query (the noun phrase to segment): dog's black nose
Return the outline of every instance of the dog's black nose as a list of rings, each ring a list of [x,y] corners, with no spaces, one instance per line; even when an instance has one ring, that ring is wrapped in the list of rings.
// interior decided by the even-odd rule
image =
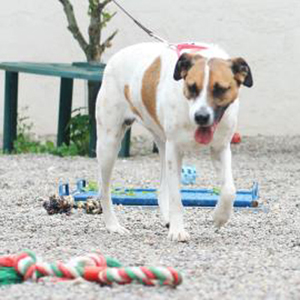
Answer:
[[[205,112],[197,112],[195,115],[195,121],[197,124],[202,126],[207,124],[209,121],[210,117],[209,113]]]

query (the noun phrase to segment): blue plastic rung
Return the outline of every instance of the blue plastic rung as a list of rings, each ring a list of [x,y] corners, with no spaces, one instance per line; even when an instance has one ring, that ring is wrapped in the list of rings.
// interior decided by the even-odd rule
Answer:
[[[86,180],[82,179],[78,180],[76,184],[77,190],[79,192],[83,192],[85,187],[86,187]]]
[[[115,189],[112,193],[112,200],[114,204],[121,205],[119,204],[134,206],[138,205],[143,206],[158,206],[157,195],[157,191],[154,189],[143,189]],[[214,207],[217,203],[219,196],[211,189],[181,189],[182,202],[184,206],[195,206]],[[234,202],[234,207],[256,207],[258,204],[256,200],[258,199],[258,191],[259,187],[257,182],[255,182],[251,189],[237,191],[236,198]],[[71,193],[74,197],[75,201],[86,201],[88,197],[97,197],[98,193],[93,191],[87,192],[83,191],[86,184],[86,180],[79,180],[76,185],[77,189]],[[69,184],[59,184],[59,195],[69,195]]]
[[[59,195],[62,196],[66,196],[70,195],[69,188],[69,184],[65,184],[61,183],[59,185]]]

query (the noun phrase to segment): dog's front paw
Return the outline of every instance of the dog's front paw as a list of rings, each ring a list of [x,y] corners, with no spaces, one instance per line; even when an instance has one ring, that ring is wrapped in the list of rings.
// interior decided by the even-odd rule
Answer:
[[[112,233],[117,233],[123,235],[130,234],[130,232],[124,227],[119,224],[113,224],[115,225],[110,225],[106,226],[107,230]]]
[[[168,236],[168,237],[171,241],[186,242],[190,239],[190,236],[187,231],[183,230],[185,229],[179,230],[172,230],[170,229]]]
[[[214,225],[218,228],[219,228],[226,224],[229,219],[232,212],[232,207],[230,206],[225,206],[217,205],[217,206],[214,211],[213,216]]]

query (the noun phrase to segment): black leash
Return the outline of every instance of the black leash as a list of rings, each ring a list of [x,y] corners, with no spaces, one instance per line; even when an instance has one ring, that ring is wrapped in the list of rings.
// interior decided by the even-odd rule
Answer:
[[[137,25],[150,36],[155,39],[159,41],[167,44],[170,45],[170,43],[165,40],[157,35],[152,31],[147,28],[137,20],[127,11],[119,4],[114,0],[111,1],[115,3],[115,5],[116,5],[131,19],[133,20],[136,25]]]

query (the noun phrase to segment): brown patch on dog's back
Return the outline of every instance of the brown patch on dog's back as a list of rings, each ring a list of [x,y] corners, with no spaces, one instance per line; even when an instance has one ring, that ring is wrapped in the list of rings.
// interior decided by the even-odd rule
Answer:
[[[140,113],[137,109],[133,104],[131,100],[130,93],[130,89],[128,85],[125,85],[124,88],[124,92],[125,98],[129,104],[130,108],[133,113],[141,118],[142,121],[143,119]]]
[[[215,105],[222,106],[226,106],[233,102],[237,98],[238,94],[239,86],[236,80],[232,71],[230,62],[223,59],[216,58],[209,60],[208,64],[210,68],[210,73],[209,86],[208,86],[210,98]]]
[[[148,112],[157,125],[162,128],[162,127],[157,117],[156,110],[156,98],[157,88],[160,80],[161,64],[161,58],[159,57],[154,60],[154,61],[148,68],[145,72],[142,81],[142,91],[141,89],[142,100]]]

